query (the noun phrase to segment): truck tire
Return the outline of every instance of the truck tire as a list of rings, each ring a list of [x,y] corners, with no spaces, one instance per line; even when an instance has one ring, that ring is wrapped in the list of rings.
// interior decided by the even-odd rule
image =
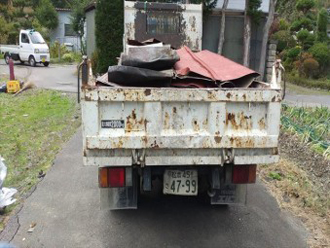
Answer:
[[[50,66],[49,65],[49,62],[45,62],[42,64],[46,67]]]
[[[9,63],[10,56],[7,52],[4,56],[4,57],[6,64],[10,64]]]
[[[31,55],[29,58],[29,62],[30,66],[35,67],[36,66],[36,62],[34,56]]]

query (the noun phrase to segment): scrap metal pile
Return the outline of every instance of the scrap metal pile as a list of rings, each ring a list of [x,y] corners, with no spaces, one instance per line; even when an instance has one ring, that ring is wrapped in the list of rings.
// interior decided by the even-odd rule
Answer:
[[[170,45],[164,44],[158,40],[152,39],[142,43],[135,41],[129,40],[126,46],[126,50],[121,56],[118,65],[109,67],[107,74],[97,78],[97,82],[106,85],[116,87],[166,87],[189,88],[262,88],[267,87],[270,85],[256,80],[260,75],[256,72],[248,68],[230,60],[218,54],[205,50],[198,52],[194,52],[185,46],[175,51]]]

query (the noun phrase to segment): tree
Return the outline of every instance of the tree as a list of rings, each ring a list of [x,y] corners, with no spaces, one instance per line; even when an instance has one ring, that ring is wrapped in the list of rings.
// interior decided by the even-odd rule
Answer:
[[[261,12],[259,9],[261,5],[262,1],[260,0],[246,0],[245,8],[244,21],[244,38],[243,59],[243,65],[248,67],[249,65],[250,59],[250,55],[251,35],[251,26],[252,22],[259,24],[261,17]]]
[[[71,15],[71,22],[73,30],[79,35],[80,41],[80,49],[82,54],[86,54],[86,48],[83,37],[84,37],[84,32],[85,20],[86,18],[84,9],[85,7],[89,2],[89,0],[72,0],[70,4],[71,10],[72,10]]]
[[[97,4],[95,20],[95,24],[96,44],[99,55],[98,58],[97,72],[103,72],[107,71],[108,66],[117,64],[117,58],[122,51],[123,46],[122,42],[124,30],[123,24],[124,22],[124,8],[122,0],[114,0],[110,1],[106,0],[98,0]]]
[[[41,22],[43,26],[49,29],[55,29],[58,25],[58,16],[56,11],[50,0],[40,0],[39,4],[35,12],[36,12],[36,17],[38,20],[40,24]]]
[[[218,48],[218,53],[221,54],[222,54],[223,50],[224,39],[225,33],[225,22],[226,14],[225,12],[227,8],[229,1],[230,0],[224,0],[221,12],[221,19],[220,34]]]
[[[263,31],[263,36],[261,48],[261,52],[259,68],[259,72],[262,78],[264,77],[265,66],[266,56],[267,45],[268,41],[269,33],[270,28],[274,20],[275,8],[276,8],[277,0],[270,0],[270,5],[268,17],[265,25]]]
[[[297,10],[301,11],[305,14],[312,8],[315,6],[315,1],[313,0],[299,0],[296,5]]]
[[[318,14],[317,25],[317,29],[316,33],[317,37],[317,41],[321,42],[325,42],[328,40],[327,33],[327,32],[328,14],[326,10],[323,7]]]

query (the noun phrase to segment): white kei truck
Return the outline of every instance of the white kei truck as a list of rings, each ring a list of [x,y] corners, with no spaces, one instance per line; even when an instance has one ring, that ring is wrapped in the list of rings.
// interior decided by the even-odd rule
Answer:
[[[50,61],[50,57],[49,48],[47,44],[43,38],[40,33],[32,29],[27,30],[21,30],[19,36],[19,45],[0,45],[0,51],[4,56],[5,61],[8,65],[10,57],[11,58],[16,61],[20,61],[22,63],[27,62],[34,67],[38,63],[42,63],[45,67],[49,66]]]
[[[98,85],[96,80],[89,76],[91,72],[86,61],[83,65],[83,77],[80,94],[82,113],[83,141],[83,163],[87,166],[98,166],[101,209],[137,209],[139,192],[152,191],[153,179],[157,178],[163,183],[163,193],[184,196],[208,195],[212,204],[245,204],[247,195],[247,185],[256,182],[256,164],[267,164],[279,161],[278,144],[282,92],[280,84],[281,72],[274,64],[272,80],[267,88],[180,88],[126,87],[111,87]]]

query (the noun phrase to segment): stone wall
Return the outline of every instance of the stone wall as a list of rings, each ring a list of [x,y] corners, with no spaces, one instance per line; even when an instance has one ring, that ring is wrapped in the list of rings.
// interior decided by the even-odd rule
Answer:
[[[265,80],[268,82],[270,82],[272,73],[272,67],[276,59],[276,55],[277,43],[278,42],[270,40],[267,47],[266,67],[265,76]]]

